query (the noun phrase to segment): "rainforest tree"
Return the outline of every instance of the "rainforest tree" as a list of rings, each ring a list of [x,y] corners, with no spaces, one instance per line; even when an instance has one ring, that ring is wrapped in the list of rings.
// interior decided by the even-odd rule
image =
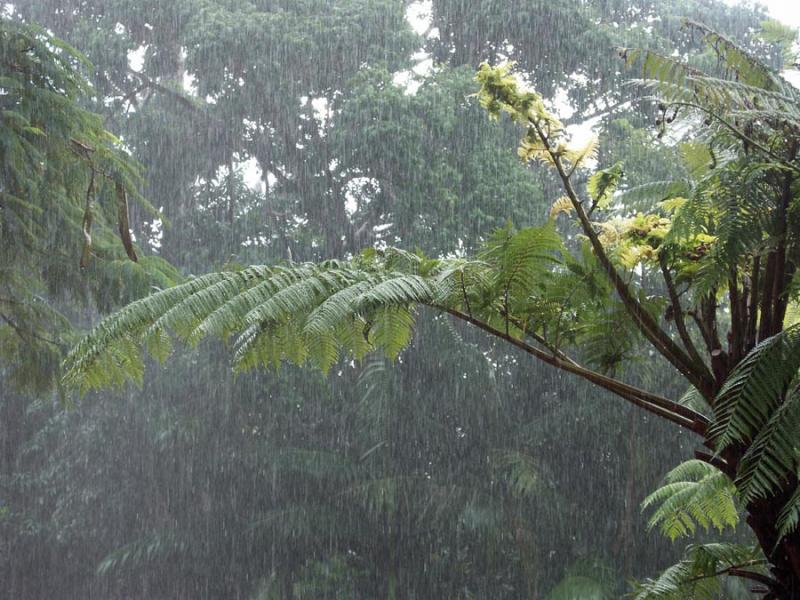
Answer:
[[[681,145],[688,177],[626,189],[621,163],[595,171],[582,191],[575,182],[596,155],[596,141],[580,146],[572,145],[558,119],[547,110],[540,95],[522,87],[506,67],[481,66],[479,100],[493,118],[507,113],[525,132],[518,152],[523,161],[540,161],[556,171],[564,195],[554,201],[549,224],[518,230],[510,226],[494,231],[474,258],[430,258],[398,249],[368,250],[350,260],[248,267],[201,276],[138,301],[103,321],[68,357],[66,383],[85,389],[119,383],[142,374],[141,342],[162,361],[169,352],[172,332],[192,344],[207,336],[236,337],[234,359],[237,369],[310,361],[327,371],[343,352],[360,359],[377,347],[393,358],[409,343],[416,305],[427,306],[472,325],[551,366],[592,383],[698,437],[697,457],[669,474],[668,483],[648,500],[656,506],[652,521],[674,537],[702,527],[735,525],[741,512],[757,540],[757,548],[727,544],[690,547],[685,560],[641,588],[640,597],[701,593],[728,575],[756,582],[765,597],[793,599],[800,596],[800,499],[796,434],[800,407],[796,390],[800,343],[793,319],[798,227],[797,210],[799,93],[777,74],[727,38],[693,22],[685,26],[701,34],[717,56],[724,72],[713,75],[649,51],[622,50],[626,62],[642,67],[644,82],[660,97],[658,125],[665,129],[682,120],[695,134]],[[645,346],[685,380],[689,392],[682,398],[668,398],[616,375]],[[573,217],[575,229],[560,235],[556,221]]]

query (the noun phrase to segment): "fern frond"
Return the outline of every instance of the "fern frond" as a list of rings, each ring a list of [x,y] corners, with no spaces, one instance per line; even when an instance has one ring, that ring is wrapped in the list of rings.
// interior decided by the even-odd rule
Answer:
[[[789,83],[785,82],[772,70],[732,40],[701,23],[685,19],[682,25],[686,28],[698,31],[704,36],[704,41],[717,55],[723,62],[726,68],[732,71],[738,81],[767,90],[783,90]]]
[[[65,360],[64,385],[85,389],[120,384],[129,379],[136,380],[143,367],[141,355],[137,342],[157,320],[176,305],[207,287],[230,278],[231,274],[222,272],[198,277],[180,285],[156,293],[146,298],[132,303],[118,312],[106,318],[75,346]]]
[[[599,139],[596,135],[592,135],[582,146],[573,147],[567,146],[563,153],[563,157],[571,164],[573,169],[585,166],[588,162],[596,160],[599,147]]]
[[[485,261],[461,259],[453,259],[441,265],[438,271],[435,275],[436,303],[445,306],[457,307],[469,313],[476,309],[481,307],[482,300],[492,286],[492,271]]]
[[[788,501],[779,514],[777,523],[780,535],[785,536],[796,530],[800,527],[800,486],[798,486]],[[795,475],[800,479],[800,472]]]
[[[773,494],[791,479],[797,469],[800,458],[800,443],[797,436],[800,431],[800,395],[796,388],[772,414],[766,423],[758,432],[739,463],[736,481],[743,502],[747,503],[758,498],[765,498]]]
[[[547,485],[544,480],[541,467],[533,457],[525,452],[514,450],[494,450],[490,456],[491,464],[498,474],[505,482],[512,495],[519,498],[528,498],[538,496]]]
[[[551,220],[556,218],[561,213],[569,215],[574,209],[572,202],[568,196],[560,196],[551,206],[549,216]]]
[[[649,528],[658,527],[670,540],[682,536],[693,535],[698,527],[705,529],[712,527],[721,530],[727,527],[735,527],[738,522],[738,510],[736,504],[736,491],[732,481],[724,474],[713,466],[699,460],[689,460],[679,465],[665,477],[665,484],[647,497],[642,504],[642,510],[655,506],[655,510],[648,523]]]
[[[494,268],[494,287],[498,296],[519,298],[524,297],[531,293],[540,277],[549,272],[550,268],[559,263],[564,252],[562,243],[552,223],[540,227],[528,228],[514,233],[510,226],[496,231],[487,241],[480,257]]]
[[[631,597],[635,600],[684,600],[690,598],[694,600],[716,600],[721,590],[721,578],[727,576],[727,570],[745,567],[754,573],[762,573],[766,562],[758,547],[723,543],[718,544],[690,545],[681,561],[665,570],[659,577],[637,583]]]
[[[687,406],[701,413],[705,413],[709,412],[710,408],[708,401],[703,396],[696,388],[691,387],[679,398],[678,402],[682,405]]]
[[[104,575],[127,568],[137,568],[151,563],[162,562],[169,556],[187,551],[189,546],[183,535],[174,530],[159,530],[153,531],[134,541],[113,551],[100,562],[96,570],[98,575]]]
[[[593,202],[595,207],[602,209],[607,208],[623,176],[623,166],[621,162],[617,162],[609,168],[600,170],[589,177],[587,184],[587,190]]]
[[[315,308],[311,311],[304,325],[304,335],[311,336],[321,335],[337,327],[357,310],[361,299],[366,293],[384,280],[383,276],[376,274],[365,275],[361,280],[339,290],[329,296]]]
[[[800,326],[793,326],[757,345],[740,363],[729,376],[716,398],[714,405],[715,416],[708,434],[719,452],[735,441],[748,442],[763,428],[782,401],[786,392],[800,367]]]
[[[382,308],[374,314],[370,331],[370,337],[376,346],[382,349],[388,358],[396,359],[402,350],[407,347],[411,339],[414,322],[413,312],[405,306],[387,306]]]
[[[648,212],[655,208],[659,203],[671,198],[686,197],[692,192],[689,186],[685,181],[675,180],[677,181],[658,181],[640,185],[620,192],[617,197],[618,203],[625,209],[632,212]]]

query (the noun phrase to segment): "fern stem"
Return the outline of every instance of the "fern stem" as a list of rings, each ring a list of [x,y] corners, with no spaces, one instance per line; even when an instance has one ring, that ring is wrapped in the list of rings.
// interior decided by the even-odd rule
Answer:
[[[631,292],[629,287],[609,258],[580,201],[558,153],[552,150],[548,138],[537,121],[528,119],[546,148],[562,182],[564,188],[575,210],[584,233],[589,239],[596,256],[614,286],[628,313],[632,316],[640,331],[671,364],[680,372],[709,400],[713,395],[713,381],[704,363],[695,363],[650,316]]]
[[[753,259],[751,280],[750,283],[750,294],[748,308],[746,335],[744,353],[748,352],[756,345],[756,338],[758,315],[758,294],[760,270],[760,256],[755,256]]]
[[[659,262],[672,307],[676,328],[690,358],[697,363],[705,364],[690,336],[686,326],[684,314],[677,291],[666,261],[666,256],[663,252],[659,252]]]
[[[519,339],[505,333],[480,320],[454,309],[434,305],[433,307],[448,313],[457,318],[467,322],[492,335],[504,340],[547,364],[564,371],[572,373],[605,389],[643,409],[702,436],[705,435],[709,422],[705,416],[683,405],[583,367],[572,361],[566,361],[545,351],[530,345]]]
[[[796,173],[800,173],[800,167],[790,161],[788,161],[752,138],[720,116],[719,113],[711,109],[692,102],[682,101],[671,101],[667,104],[673,106],[691,108],[705,114],[708,118],[716,120],[732,133],[745,144],[758,150],[780,165]]]

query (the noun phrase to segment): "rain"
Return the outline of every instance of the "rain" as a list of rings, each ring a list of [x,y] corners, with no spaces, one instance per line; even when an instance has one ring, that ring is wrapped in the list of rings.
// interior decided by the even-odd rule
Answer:
[[[129,600],[425,600],[800,599],[800,278],[800,35],[800,14],[789,1],[643,0],[16,0],[0,4],[0,599]]]

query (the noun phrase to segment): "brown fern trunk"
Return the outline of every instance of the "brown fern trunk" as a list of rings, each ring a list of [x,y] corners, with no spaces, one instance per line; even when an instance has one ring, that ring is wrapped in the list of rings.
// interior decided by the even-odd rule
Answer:
[[[748,507],[747,523],[756,536],[759,545],[768,559],[770,576],[776,582],[764,591],[764,600],[800,600],[800,531],[796,531],[780,540],[777,526],[778,516],[793,491],[797,488],[798,483],[795,478],[784,492],[778,496],[751,503]]]

